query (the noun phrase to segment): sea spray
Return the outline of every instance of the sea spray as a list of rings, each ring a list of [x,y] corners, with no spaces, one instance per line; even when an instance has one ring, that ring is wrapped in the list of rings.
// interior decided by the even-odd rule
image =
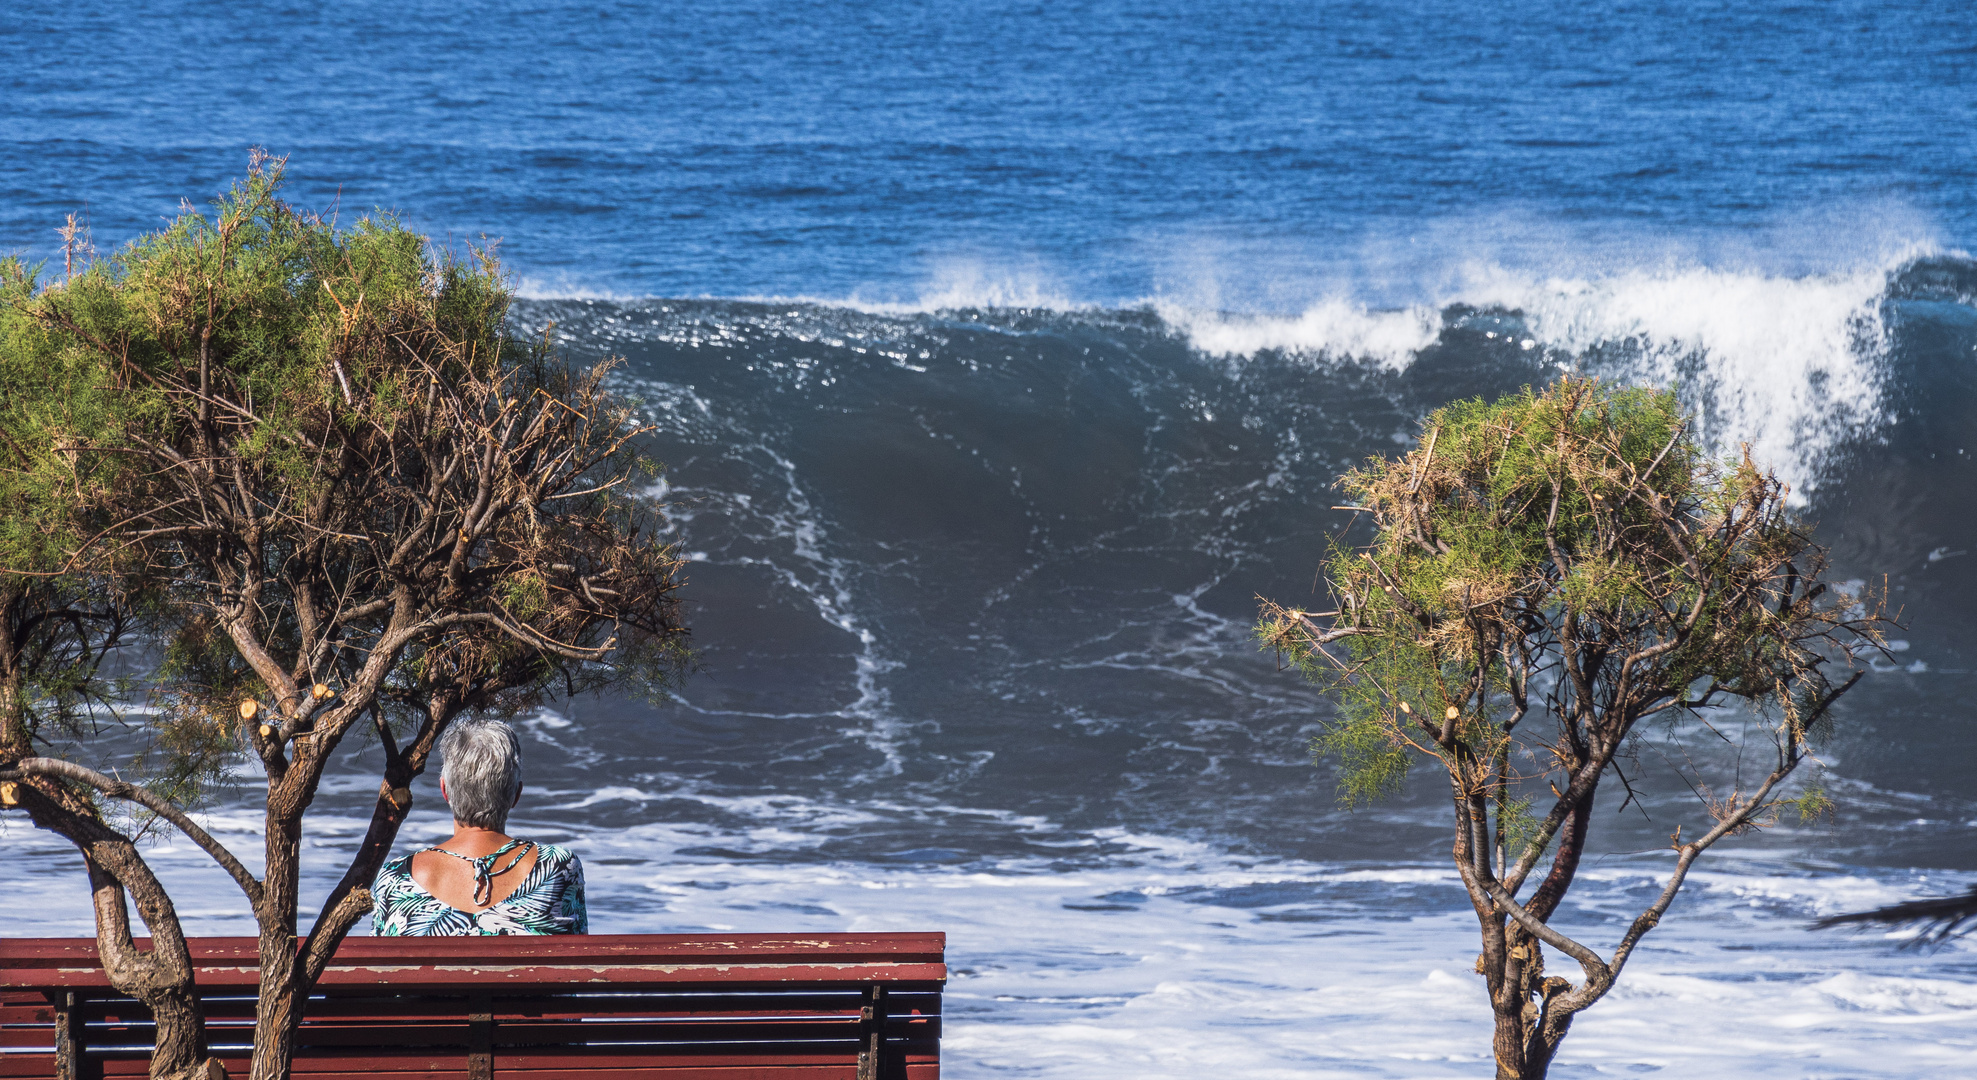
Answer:
[[[1888,344],[1883,312],[1892,280],[1926,254],[1911,251],[1866,269],[1795,277],[1684,266],[1633,270],[1601,277],[1549,277],[1483,264],[1462,268],[1462,283],[1436,301],[1384,312],[1340,299],[1326,300],[1292,317],[1207,313],[1163,306],[1160,313],[1205,354],[1246,357],[1267,350],[1337,362],[1356,361],[1401,370],[1449,331],[1484,320],[1520,349],[1539,350],[1558,369],[1576,369],[1629,383],[1682,386],[1706,438],[1727,455],[1747,444],[1758,462],[1779,472],[1802,501],[1817,483],[1836,448],[1874,432],[1886,419],[1883,406]]]

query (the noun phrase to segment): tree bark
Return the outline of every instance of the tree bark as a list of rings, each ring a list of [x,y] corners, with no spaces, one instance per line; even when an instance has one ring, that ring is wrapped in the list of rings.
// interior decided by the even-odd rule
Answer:
[[[149,1075],[157,1080],[189,1075],[207,1059],[203,1020],[190,954],[171,900],[131,841],[102,822],[86,802],[53,779],[33,778],[21,781],[21,801],[36,826],[66,837],[82,853],[90,880],[99,954],[111,987],[144,1003],[157,1024]],[[152,948],[147,952],[137,949],[129,919],[127,894],[150,933]]]
[[[260,987],[254,1036],[251,1080],[288,1080],[293,1050],[308,989],[299,985],[297,923],[302,804],[289,791],[303,764],[298,761],[287,782],[271,785],[266,812],[266,866],[263,880],[264,898],[259,917]]]
[[[1545,1080],[1550,1065],[1571,1024],[1573,1013],[1552,1010],[1552,999],[1572,988],[1566,979],[1546,976],[1541,942],[1491,904],[1486,912],[1479,906],[1485,946],[1479,964],[1489,982],[1494,1019],[1492,1044],[1497,1080]],[[1547,922],[1568,890],[1581,860],[1597,788],[1586,792],[1568,814],[1558,831],[1551,869],[1523,907],[1534,917]]]
[[[55,777],[22,775],[13,785],[14,796],[35,826],[67,838],[83,856],[91,888],[99,954],[110,986],[141,1001],[152,1013],[157,1026],[149,1075],[160,1080],[187,1073],[206,1057],[202,1010],[190,956],[173,903],[130,839],[104,823],[92,799]],[[0,766],[10,769],[33,752],[33,736],[26,721],[22,643],[16,630],[23,589],[11,588],[0,599],[0,618],[4,618],[5,639],[0,641]],[[138,951],[131,930],[127,897],[134,902],[151,938],[152,950]]]
[[[428,707],[429,715],[409,744],[401,750],[386,728],[381,734],[388,759],[370,825],[358,853],[335,888],[327,896],[306,943],[297,942],[297,883],[301,812],[308,799],[295,791],[313,792],[316,763],[301,756],[321,752],[315,747],[300,752],[286,781],[270,792],[267,817],[269,842],[265,894],[270,905],[280,898],[281,908],[269,907],[261,932],[262,979],[256,1029],[252,1080],[287,1080],[303,1010],[317,978],[355,922],[370,910],[368,888],[388,855],[411,806],[409,786],[423,772],[444,726],[464,708],[468,695],[455,688],[435,694]],[[279,876],[284,883],[279,891],[270,886]]]

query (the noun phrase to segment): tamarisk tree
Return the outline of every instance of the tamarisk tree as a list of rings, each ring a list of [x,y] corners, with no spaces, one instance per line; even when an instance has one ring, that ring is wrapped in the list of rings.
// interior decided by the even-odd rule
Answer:
[[[265,865],[259,876],[180,813],[171,819],[235,878],[259,927],[261,980],[251,1073],[256,1080],[286,1078],[305,1001],[345,934],[371,907],[368,889],[412,803],[409,789],[448,722],[465,710],[524,708],[545,698],[627,683],[656,692],[680,674],[688,657],[677,597],[682,560],[658,535],[658,508],[631,489],[645,471],[633,445],[643,430],[630,405],[605,390],[608,364],[574,369],[544,341],[518,341],[504,329],[509,297],[490,255],[453,261],[387,218],[340,229],[279,199],[280,165],[262,160],[209,217],[191,212],[104,263],[17,301],[37,330],[31,346],[69,364],[89,365],[111,400],[115,421],[86,436],[27,448],[44,471],[73,460],[105,462],[90,513],[102,524],[63,554],[67,574],[108,574],[121,564],[153,597],[162,652],[151,733],[181,795],[248,754],[266,776]],[[298,942],[303,816],[344,740],[369,733],[386,758],[368,834]],[[88,794],[160,799],[58,757],[17,757],[10,774]],[[154,1076],[191,1064],[154,1058]]]
[[[201,1009],[190,978],[190,954],[171,901],[129,834],[119,829],[88,784],[74,784],[62,771],[82,766],[38,756],[51,743],[82,739],[101,731],[100,720],[127,689],[104,671],[146,631],[139,577],[113,571],[136,568],[106,559],[97,573],[75,573],[67,555],[99,521],[92,493],[101,490],[103,461],[76,455],[49,455],[47,449],[98,433],[112,415],[94,366],[35,347],[39,329],[23,309],[34,293],[32,277],[17,260],[0,261],[0,808],[23,810],[34,824],[64,837],[80,851],[88,877],[102,963],[111,986],[143,1003],[158,1020],[157,1077],[189,1078],[205,1057]],[[151,949],[138,949],[130,919],[131,902],[150,931]],[[171,811],[170,801],[131,788],[130,795]],[[18,766],[29,759],[41,766],[24,775]]]
[[[1313,749],[1338,758],[1343,796],[1350,802],[1394,792],[1415,760],[1435,761],[1451,781],[1454,862],[1481,925],[1479,964],[1494,1012],[1494,1055],[1500,1080],[1544,1077],[1575,1016],[1610,991],[1638,945],[1668,911],[1696,860],[1720,840],[1772,823],[1784,809],[1817,814],[1824,796],[1786,783],[1833,721],[1832,704],[1862,676],[1858,654],[1881,648],[1882,610],[1828,587],[1826,556],[1788,510],[1783,485],[1748,459],[1714,462],[1686,423],[1673,394],[1567,378],[1540,392],[1450,405],[1431,414],[1416,448],[1398,460],[1374,460],[1339,483],[1377,530],[1367,547],[1335,546],[1326,571],[1336,610],[1315,613],[1264,602],[1260,638],[1328,687],[1338,706]],[[1696,821],[1676,824],[1665,884],[1603,952],[1550,926],[1587,849],[1595,795],[1611,777],[1643,724],[1695,722],[1707,709],[1751,709],[1766,765],[1721,787],[1684,775],[1698,799]],[[1580,981],[1546,973],[1542,943],[1577,962]]]

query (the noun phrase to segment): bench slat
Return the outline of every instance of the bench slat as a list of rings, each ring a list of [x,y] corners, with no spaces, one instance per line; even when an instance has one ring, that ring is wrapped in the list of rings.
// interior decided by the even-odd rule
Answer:
[[[493,938],[352,938],[345,941],[319,985],[417,987],[585,985],[623,987],[701,983],[774,985],[794,983],[944,982],[946,976],[943,934],[785,936],[781,935],[609,935]],[[108,988],[92,939],[0,939],[0,988]],[[202,989],[247,989],[258,985],[258,945],[252,938],[204,938],[189,941]],[[140,950],[148,948],[149,939],[137,939]]]
[[[426,937],[390,938],[352,937],[341,945],[329,972],[361,969],[389,977],[395,972],[432,968],[633,971],[648,967],[665,982],[679,969],[736,967],[841,969],[938,966],[944,961],[944,933],[873,935],[598,935],[450,938]],[[68,939],[0,939],[0,989],[44,985],[48,972],[101,972],[93,938]],[[224,979],[227,972],[252,972],[258,969],[258,944],[254,938],[192,938],[188,943],[196,966]],[[139,950],[149,950],[149,939],[138,938]]]
[[[497,1056],[494,1077],[528,1076],[533,1080],[580,1080],[599,1075],[619,1080],[650,1076],[664,1080],[688,1080],[700,1076],[726,1080],[730,1077],[785,1074],[803,1080],[823,1080],[826,1076],[855,1080],[856,1066],[841,1059],[789,1056],[778,1059],[722,1062],[710,1060],[669,1062],[531,1061]],[[317,1080],[389,1080],[394,1077],[467,1079],[467,1072],[457,1059],[434,1059],[422,1064],[402,1059],[339,1059],[297,1058],[292,1074]],[[148,1065],[141,1057],[101,1062],[103,1077],[147,1077]],[[0,1076],[45,1080],[53,1074],[52,1054],[34,1068],[22,1071],[5,1071],[6,1062],[0,1060]],[[910,1080],[936,1080],[939,1064],[932,1060],[907,1061],[903,1067]],[[223,1054],[218,1056],[234,1078],[247,1076],[248,1058]]]

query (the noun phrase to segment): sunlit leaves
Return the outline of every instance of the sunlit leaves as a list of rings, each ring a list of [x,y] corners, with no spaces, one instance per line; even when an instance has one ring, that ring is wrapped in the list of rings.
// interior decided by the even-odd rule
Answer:
[[[1427,416],[1416,448],[1400,459],[1374,459],[1340,479],[1347,500],[1371,514],[1378,531],[1365,548],[1334,546],[1325,565],[1337,609],[1322,620],[1266,604],[1260,637],[1335,692],[1339,711],[1316,747],[1341,759],[1341,794],[1351,802],[1394,788],[1408,754],[1419,751],[1451,765],[1464,752],[1486,762],[1508,745],[1508,732],[1527,714],[1523,691],[1536,679],[1575,754],[1610,753],[1639,717],[1670,705],[1701,706],[1732,697],[1777,707],[1792,741],[1819,734],[1831,721],[1819,643],[1874,648],[1879,630],[1815,585],[1825,557],[1785,508],[1785,489],[1746,456],[1714,460],[1687,426],[1674,393],[1570,379],[1491,402],[1455,402]],[[1431,723],[1453,705],[1460,722]]]

